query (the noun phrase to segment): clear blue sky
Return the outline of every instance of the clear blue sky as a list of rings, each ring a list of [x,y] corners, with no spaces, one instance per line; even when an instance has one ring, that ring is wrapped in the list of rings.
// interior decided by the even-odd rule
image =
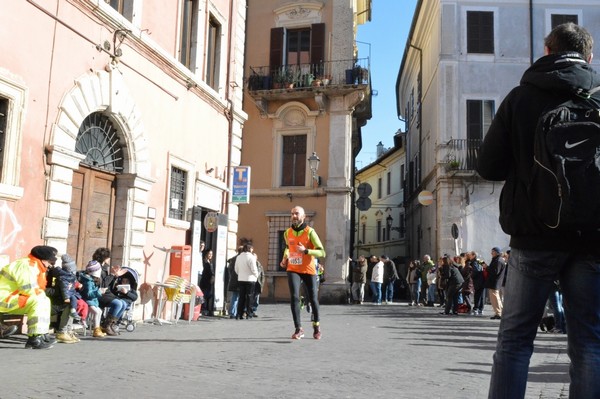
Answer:
[[[398,129],[404,130],[404,123],[397,118],[395,85],[411,24],[417,0],[372,0],[372,17],[371,21],[358,27],[357,41],[369,43],[370,47],[372,89],[379,94],[372,97],[372,112],[373,116],[362,129],[362,149],[358,155],[356,165],[359,169],[376,160],[376,146],[381,141],[386,149],[393,146],[393,137]],[[359,58],[369,57],[369,45],[357,43],[359,51]]]

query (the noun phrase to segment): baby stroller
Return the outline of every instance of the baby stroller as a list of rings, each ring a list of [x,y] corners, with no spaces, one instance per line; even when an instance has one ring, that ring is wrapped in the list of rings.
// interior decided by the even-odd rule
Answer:
[[[115,325],[114,324],[113,328],[115,332],[119,332],[121,326],[124,326],[126,331],[130,332],[134,331],[136,327],[136,323],[133,318],[135,307],[135,302],[132,302]],[[134,269],[129,267],[123,266],[118,274],[119,278],[127,278],[130,283],[130,289],[133,291],[137,291],[138,284],[139,280],[139,275]],[[104,308],[103,318],[106,317],[108,311],[108,307]]]

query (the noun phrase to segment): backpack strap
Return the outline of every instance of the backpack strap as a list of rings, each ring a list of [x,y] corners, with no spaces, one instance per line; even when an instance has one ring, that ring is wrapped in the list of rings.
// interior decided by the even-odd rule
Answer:
[[[600,101],[593,98],[592,97],[595,93],[600,91],[600,86],[596,86],[598,87],[595,87],[590,90],[586,90],[582,88],[578,88],[575,92],[576,95],[581,98],[589,101],[593,102],[595,106],[600,108]]]

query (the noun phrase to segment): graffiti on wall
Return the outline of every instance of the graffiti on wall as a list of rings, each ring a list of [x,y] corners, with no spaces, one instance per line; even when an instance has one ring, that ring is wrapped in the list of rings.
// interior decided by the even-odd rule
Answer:
[[[15,215],[8,205],[6,201],[0,201],[0,253],[4,252],[11,247],[12,247],[16,239],[17,235],[22,229],[21,225],[19,224]]]

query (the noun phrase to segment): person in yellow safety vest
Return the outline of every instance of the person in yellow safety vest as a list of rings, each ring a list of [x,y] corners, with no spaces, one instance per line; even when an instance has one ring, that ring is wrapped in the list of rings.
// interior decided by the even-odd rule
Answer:
[[[286,245],[280,266],[286,269],[291,299],[291,308],[295,329],[292,339],[300,339],[304,337],[304,331],[301,324],[300,292],[300,285],[302,281],[306,287],[313,314],[313,339],[321,339],[318,296],[317,297],[317,272],[315,258],[324,258],[326,254],[322,244],[315,230],[305,223],[305,210],[298,205],[291,209],[291,218],[292,226],[283,233]]]
[[[50,320],[51,303],[44,291],[46,286],[46,269],[56,261],[57,250],[49,246],[34,246],[27,257],[16,260],[0,270],[0,313],[19,315],[27,315],[27,321],[28,339],[24,348],[47,349],[52,347],[55,340],[48,336]]]

